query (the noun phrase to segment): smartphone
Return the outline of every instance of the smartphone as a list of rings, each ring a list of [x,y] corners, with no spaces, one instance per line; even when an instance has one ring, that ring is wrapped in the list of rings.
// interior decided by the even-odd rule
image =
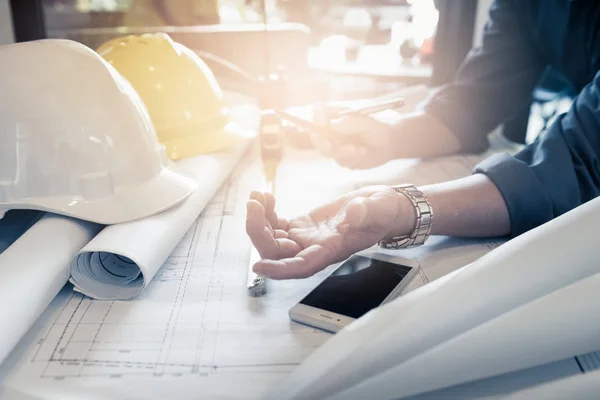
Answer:
[[[301,300],[289,310],[289,316],[291,320],[330,332],[337,332],[372,309],[384,304],[400,296],[404,290],[418,272],[419,267],[417,262],[398,258],[380,253],[371,253],[363,252],[352,256],[338,266],[332,273]]]

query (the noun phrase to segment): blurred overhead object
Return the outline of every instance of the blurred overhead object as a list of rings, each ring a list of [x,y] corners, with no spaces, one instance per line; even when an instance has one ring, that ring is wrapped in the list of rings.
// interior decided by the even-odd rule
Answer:
[[[265,35],[263,24],[223,24],[207,26],[180,27],[166,26],[103,28],[64,30],[54,30],[48,32],[51,37],[70,39],[81,42],[92,48],[96,48],[108,40],[129,35],[141,35],[147,33],[160,32],[168,34],[174,41],[194,50],[199,50],[207,52],[229,61],[243,69],[247,74],[256,77],[264,73],[265,67],[265,46],[269,45],[269,52],[273,55],[269,60],[270,70],[275,70],[281,66],[292,76],[306,76],[308,71],[307,56],[310,39],[310,32],[305,25],[291,23],[271,24],[268,29],[268,41],[263,40]],[[217,70],[217,65],[210,62],[210,66],[217,75],[228,72],[221,69]]]
[[[348,36],[356,40],[363,42],[366,38],[373,25],[373,22],[371,16],[368,11],[363,8],[352,8],[344,16],[342,24],[344,30]]]
[[[160,142],[166,146],[167,154],[171,159],[185,158],[201,154],[223,150],[237,143],[241,137],[236,132],[236,123],[225,107],[222,92],[212,72],[200,57],[188,48],[174,41],[166,34],[155,34],[133,35],[114,39],[100,46],[97,51],[103,57],[132,84],[146,105],[155,127]]]
[[[42,39],[46,38],[46,26],[42,4],[42,0],[10,0],[12,22],[15,42],[22,42]]]
[[[144,104],[134,89],[116,70],[90,49],[76,42],[48,39],[24,43],[11,44],[0,47],[0,151],[0,214],[9,209],[34,209],[52,212],[103,224],[113,224],[131,221],[159,213],[182,201],[196,188],[197,182],[177,170],[167,159],[164,147],[158,142],[154,128]]]
[[[124,21],[124,25],[129,26],[186,26],[218,24],[220,22],[219,11],[219,0],[133,0],[131,6],[127,12]]]
[[[336,36],[325,40],[317,47],[311,50],[309,54],[309,64],[314,70],[331,75],[342,75],[367,78],[380,82],[394,82],[409,85],[427,83],[431,76],[432,70],[430,65],[423,65],[416,63],[408,62],[402,58],[400,52],[390,46],[380,45],[366,45],[357,50],[356,60],[348,59],[346,50],[350,40],[342,36]],[[411,49],[411,56],[416,55],[416,50]]]

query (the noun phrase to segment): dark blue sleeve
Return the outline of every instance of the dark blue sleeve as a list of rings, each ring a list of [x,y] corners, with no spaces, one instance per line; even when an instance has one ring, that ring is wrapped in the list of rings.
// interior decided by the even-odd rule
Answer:
[[[528,15],[519,0],[496,0],[490,8],[488,21],[485,28],[481,47],[472,50],[461,67],[454,81],[440,88],[425,106],[425,111],[447,126],[461,142],[463,150],[467,152],[480,152],[488,147],[487,134],[497,126],[516,114],[530,103],[532,91],[541,76],[544,66],[532,41],[534,28],[531,23],[524,22]]]
[[[508,208],[511,224],[511,234],[515,236],[546,222],[600,195],[600,73],[598,71],[593,81],[584,87],[567,113],[560,116],[542,136],[513,157],[506,154],[495,155],[476,166],[475,172],[484,173],[492,180],[499,189]]]

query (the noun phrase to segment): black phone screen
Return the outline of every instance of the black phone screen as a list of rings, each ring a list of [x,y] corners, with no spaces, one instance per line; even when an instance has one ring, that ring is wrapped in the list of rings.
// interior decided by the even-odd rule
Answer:
[[[410,271],[411,267],[396,264],[363,256],[354,255],[344,262],[327,278],[304,298],[299,303],[354,318],[359,318],[370,310],[379,306],[386,298],[407,275]]]

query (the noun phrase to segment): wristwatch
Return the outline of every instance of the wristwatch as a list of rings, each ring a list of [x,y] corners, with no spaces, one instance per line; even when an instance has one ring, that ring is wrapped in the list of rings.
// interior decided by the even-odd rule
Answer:
[[[412,232],[408,235],[389,237],[384,238],[379,242],[379,246],[386,249],[400,249],[420,246],[429,238],[431,231],[433,216],[433,210],[428,200],[421,191],[412,184],[405,184],[391,187],[398,193],[405,196],[409,199],[413,206],[416,218],[415,226]]]

